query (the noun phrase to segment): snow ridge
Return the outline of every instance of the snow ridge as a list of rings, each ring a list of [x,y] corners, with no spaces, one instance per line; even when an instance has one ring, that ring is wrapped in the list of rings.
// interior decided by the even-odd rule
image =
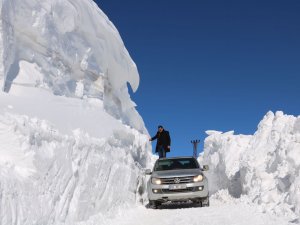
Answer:
[[[1,12],[0,17],[0,83],[2,90],[9,92],[17,85],[36,87],[47,89],[55,94],[78,98],[91,97],[103,100],[107,111],[118,119],[145,133],[147,133],[143,121],[135,109],[135,103],[131,101],[128,91],[127,82],[131,85],[133,92],[137,90],[139,83],[139,76],[136,65],[132,60],[117,30],[107,17],[92,0],[49,0],[45,1],[33,0],[1,0],[0,5]],[[38,73],[42,74],[41,78],[30,74],[24,76],[19,73],[23,70],[22,61],[34,64]]]
[[[151,160],[151,148],[144,123],[128,93],[128,83],[135,92],[139,84],[139,76],[137,68],[126,49],[118,31],[105,15],[92,0],[0,0],[0,84],[2,92],[0,92],[0,224],[45,225],[92,223],[101,225],[101,218],[117,213],[118,209],[133,205],[143,199],[143,170]]]
[[[200,159],[203,163],[210,165],[210,185],[212,194],[216,192],[220,189],[227,189],[231,195],[237,198],[242,196],[246,196],[253,202],[258,203],[263,211],[271,211],[276,214],[288,216],[293,219],[300,216],[300,177],[299,173],[300,169],[300,116],[296,117],[284,114],[279,111],[275,114],[269,111],[259,124],[257,132],[253,135],[234,135],[234,132],[223,133],[210,131],[208,136],[205,140],[204,152]]]
[[[1,179],[0,188],[0,224],[74,224],[81,221],[88,221],[92,216],[106,214],[117,211],[119,207],[135,204],[138,200],[137,183],[141,174],[141,168],[146,167],[150,155],[148,151],[150,147],[146,136],[133,129],[127,128],[115,131],[112,137],[100,139],[91,137],[86,133],[79,130],[74,130],[73,135],[63,135],[46,121],[7,113],[0,116],[0,156],[0,175]]]

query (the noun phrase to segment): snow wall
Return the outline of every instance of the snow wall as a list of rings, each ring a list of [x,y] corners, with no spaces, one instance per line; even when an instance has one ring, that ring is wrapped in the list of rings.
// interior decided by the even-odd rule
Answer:
[[[245,197],[251,201],[259,204],[262,210],[267,210],[279,215],[284,215],[298,217],[300,213],[300,116],[296,117],[284,114],[279,111],[275,114],[269,111],[258,125],[258,129],[254,135],[235,135],[233,131],[224,133],[216,131],[207,131],[208,136],[205,140],[204,151],[199,159],[201,163],[210,165],[210,170],[208,174],[210,183],[211,195],[222,189],[228,190],[231,195],[236,198]]]
[[[91,97],[103,99],[106,110],[110,114],[142,132],[147,133],[142,119],[135,109],[135,104],[130,98],[127,85],[130,84],[133,91],[137,90],[139,83],[139,76],[137,68],[130,56],[116,28],[92,0],[48,0],[44,1],[34,0],[0,0],[0,7],[1,12],[0,35],[0,83],[2,90],[9,92],[17,85],[30,86],[42,88],[49,90],[55,94],[81,98],[86,97]],[[36,64],[37,69],[43,76],[34,76],[34,73],[26,76],[19,76],[22,69],[21,60]]]
[[[49,122],[25,116],[6,114],[0,116],[0,209],[0,224],[20,224],[24,225],[43,224],[76,224],[76,222],[92,220],[94,224],[104,224],[100,222],[111,213],[115,213],[120,209],[135,204],[140,200],[142,181],[141,169],[146,166],[148,159],[147,147],[148,141],[146,137],[142,137],[138,131],[128,128],[115,131],[113,136],[106,139],[93,138],[79,130],[74,130],[74,135],[64,135],[54,130]],[[97,220],[93,220],[93,216],[97,216]]]
[[[0,0],[0,83],[2,91],[0,95],[0,224],[44,225],[49,224],[104,224],[105,218],[118,212],[118,209],[131,206],[142,199],[143,180],[142,171],[152,159],[151,150],[143,120],[137,112],[128,92],[127,83],[135,91],[140,83],[137,68],[129,55],[115,27],[92,0]]]

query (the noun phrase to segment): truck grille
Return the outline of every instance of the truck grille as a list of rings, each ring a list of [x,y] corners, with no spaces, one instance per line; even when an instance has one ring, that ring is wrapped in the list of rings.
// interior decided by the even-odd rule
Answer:
[[[191,188],[181,189],[174,190],[166,189],[161,189],[162,193],[166,194],[179,193],[193,192],[197,190],[193,187],[189,187]]]
[[[189,183],[193,183],[193,178],[195,177],[191,176],[189,177],[179,177],[165,178],[161,178],[162,185],[163,184],[180,184]]]

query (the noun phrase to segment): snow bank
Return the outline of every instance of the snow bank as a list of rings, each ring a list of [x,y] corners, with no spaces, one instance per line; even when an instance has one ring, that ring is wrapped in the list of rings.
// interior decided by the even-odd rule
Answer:
[[[296,117],[282,114],[284,113],[277,111],[275,115],[269,111],[259,124],[257,132],[253,135],[234,135],[234,131],[225,133],[215,132],[210,131],[208,136],[205,140],[204,152],[200,159],[202,163],[211,165],[209,175],[211,192],[212,194],[221,189],[227,189],[230,194],[235,197],[246,195],[251,201],[259,204],[262,210],[269,210],[279,215],[294,216],[300,216],[300,177],[299,173],[300,169],[300,116]]]
[[[129,83],[134,91],[138,90],[139,78],[137,68],[126,49],[117,30],[107,17],[92,0],[49,0],[45,1],[33,0],[1,0],[0,5],[0,85],[4,91],[9,92],[18,85],[38,87],[50,90],[53,94],[80,98],[91,97],[104,100],[104,106],[110,114],[142,132],[147,133],[143,121],[135,109],[135,103],[131,101],[126,84]],[[30,74],[25,72],[30,64],[32,68]]]
[[[115,130],[113,136],[101,139],[92,137],[78,129],[73,131],[73,135],[64,135],[55,130],[51,124],[42,120],[7,113],[0,116],[0,209],[0,224],[73,224],[80,221],[88,221],[92,216],[108,214],[115,211],[120,207],[134,204],[138,199],[138,182],[142,167],[146,167],[149,155],[147,150],[149,146],[147,137],[132,129],[125,127],[121,130]]]
[[[92,0],[0,0],[0,87],[5,92],[0,92],[0,224],[45,225],[56,224],[102,224],[101,219],[117,213],[118,209],[131,206],[143,198],[143,182],[142,169],[147,167],[152,157],[146,129],[142,120],[128,94],[128,83],[135,92],[139,84],[139,77],[137,69],[125,47],[117,30],[105,15]]]

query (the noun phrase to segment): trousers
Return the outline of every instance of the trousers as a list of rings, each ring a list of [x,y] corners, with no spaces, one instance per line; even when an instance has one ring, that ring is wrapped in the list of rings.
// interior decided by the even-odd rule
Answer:
[[[159,158],[165,158],[166,156],[166,151],[163,146],[159,146],[158,149]]]

